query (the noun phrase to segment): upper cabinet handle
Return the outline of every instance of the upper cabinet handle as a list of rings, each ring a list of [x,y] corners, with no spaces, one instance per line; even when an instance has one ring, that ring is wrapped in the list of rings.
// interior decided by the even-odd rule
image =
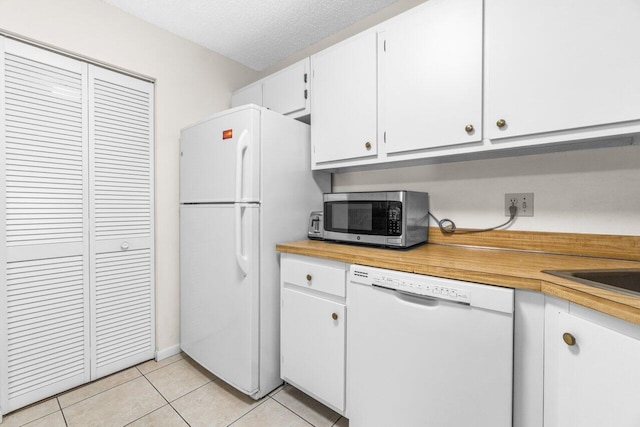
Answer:
[[[506,126],[506,121],[504,119],[500,119],[496,122],[496,126],[499,128],[504,128],[502,127]]]
[[[372,145],[368,140],[365,144],[365,148],[368,150],[371,149]]]
[[[474,128],[472,124],[469,124],[465,126],[465,131],[468,133],[470,133],[474,131]]]

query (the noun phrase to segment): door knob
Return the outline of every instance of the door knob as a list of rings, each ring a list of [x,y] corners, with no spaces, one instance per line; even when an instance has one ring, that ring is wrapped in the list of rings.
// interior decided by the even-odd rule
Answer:
[[[333,320],[337,320],[338,318],[338,314],[334,312],[333,314],[332,312],[332,316],[331,316]]]
[[[564,341],[567,345],[572,346],[576,344],[576,340],[574,336],[570,333],[566,332],[562,336]]]
[[[500,119],[496,122],[496,126],[499,128],[503,128],[506,124],[506,121],[504,119]]]

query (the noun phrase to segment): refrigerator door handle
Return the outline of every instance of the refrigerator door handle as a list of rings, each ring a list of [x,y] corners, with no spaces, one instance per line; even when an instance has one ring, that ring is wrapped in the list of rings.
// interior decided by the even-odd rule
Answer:
[[[236,151],[236,179],[235,198],[235,202],[238,203],[242,201],[243,168],[243,164],[244,152],[248,149],[249,142],[247,138],[248,130],[244,129],[241,134],[238,140]]]
[[[247,255],[242,252],[242,237],[243,233],[242,218],[242,211],[245,207],[237,203],[234,205],[235,213],[235,254],[237,263],[240,269],[245,277],[247,276],[249,260]]]

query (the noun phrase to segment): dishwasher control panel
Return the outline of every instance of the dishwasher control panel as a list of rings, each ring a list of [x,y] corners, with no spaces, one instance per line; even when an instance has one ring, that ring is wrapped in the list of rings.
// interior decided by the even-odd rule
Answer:
[[[395,273],[391,271],[378,269],[365,268],[353,268],[351,272],[352,276],[352,281],[385,288],[416,295],[452,301],[465,304],[471,304],[471,291],[460,286],[452,286],[441,283],[447,279],[434,278],[412,274]]]

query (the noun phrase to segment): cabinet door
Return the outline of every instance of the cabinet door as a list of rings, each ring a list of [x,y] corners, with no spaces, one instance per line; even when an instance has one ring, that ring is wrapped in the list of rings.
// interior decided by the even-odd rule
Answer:
[[[263,106],[280,114],[297,116],[307,110],[308,100],[308,90],[307,86],[308,78],[309,59],[307,58],[273,75],[269,76],[263,80]]]
[[[301,388],[337,409],[343,412],[345,400],[345,306],[341,304],[290,289],[284,288],[282,292],[281,331],[281,374],[284,379]]]
[[[263,90],[262,83],[255,83],[245,87],[238,90],[232,94],[231,99],[231,107],[233,108],[244,105],[249,104],[254,104],[259,106],[263,106]]]
[[[475,0],[432,0],[393,19],[382,26],[384,32],[385,46],[381,58],[381,89],[383,93],[381,103],[384,113],[384,128],[386,132],[386,150],[388,154],[481,141],[482,77],[482,2]]]
[[[87,220],[88,194],[86,179],[87,138],[86,127],[86,65],[69,58],[0,37],[0,322],[0,407],[4,413],[85,382],[89,381],[89,300],[87,292],[89,275]]]
[[[640,59],[631,53],[640,49],[640,8],[635,0],[608,2],[597,0],[570,0],[564,1],[544,0],[533,2],[522,0],[485,0],[485,98],[485,135],[491,139],[574,129],[640,119]],[[498,120],[505,120],[504,126],[497,127]]]
[[[90,101],[89,114],[91,213],[91,251],[92,347],[92,378],[97,378],[153,357],[155,348],[154,330],[153,229],[153,84],[96,67],[91,66],[89,82]]]
[[[314,166],[324,162],[376,156],[377,152],[377,34],[373,31],[367,31],[323,51],[311,57],[312,67],[312,89],[311,108],[313,112],[313,125],[311,126],[312,158]]]
[[[640,407],[637,402],[640,397],[640,371],[638,367],[638,356],[640,352],[640,341],[636,339],[581,318],[564,313],[559,313],[557,337],[553,337],[558,342],[557,357],[547,363],[557,363],[557,395],[555,399],[557,407],[557,417],[555,425],[562,427],[566,426],[595,427],[603,426],[630,427],[640,426]],[[562,334],[566,332],[575,336],[575,344],[571,346],[564,343]]]

